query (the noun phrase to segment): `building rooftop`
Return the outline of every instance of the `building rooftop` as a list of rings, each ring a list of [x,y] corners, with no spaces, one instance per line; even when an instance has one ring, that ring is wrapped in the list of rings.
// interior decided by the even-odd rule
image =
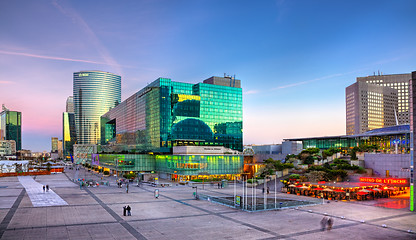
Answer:
[[[320,139],[341,138],[346,138],[344,139],[351,138],[368,137],[372,136],[376,136],[393,135],[410,133],[410,125],[406,124],[402,125],[390,126],[388,127],[371,130],[361,134],[351,135],[326,136],[316,137],[298,138],[286,139],[283,140],[287,141],[299,141],[311,139]]]

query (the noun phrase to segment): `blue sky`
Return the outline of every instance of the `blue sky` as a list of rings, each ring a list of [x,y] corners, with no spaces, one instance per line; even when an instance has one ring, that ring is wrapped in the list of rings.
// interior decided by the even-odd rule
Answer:
[[[279,143],[286,138],[345,134],[345,87],[353,83],[356,77],[370,75],[378,71],[388,74],[416,72],[416,1],[194,1],[8,1],[2,0],[0,6],[0,103],[4,103],[9,109],[21,111],[23,115],[23,148],[37,151],[50,150],[50,136],[62,137],[61,123],[66,98],[72,94],[72,73],[81,70],[104,70],[122,75],[122,96],[123,100],[158,77],[168,77],[175,81],[199,82],[213,75],[221,76],[225,73],[241,78],[244,95],[244,144]]]

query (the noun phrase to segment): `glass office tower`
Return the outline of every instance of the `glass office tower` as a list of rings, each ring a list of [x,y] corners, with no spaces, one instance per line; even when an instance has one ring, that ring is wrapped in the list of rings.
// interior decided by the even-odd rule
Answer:
[[[174,82],[167,78],[159,78],[102,116],[101,121],[101,144],[111,143],[116,146],[118,151],[153,152],[167,153],[172,152],[172,146],[222,146],[239,151],[243,151],[242,126],[242,92],[240,81],[230,77],[211,77],[203,82],[195,84],[178,82]]]
[[[98,144],[101,138],[100,127],[100,117],[107,112],[121,101],[121,77],[111,73],[99,71],[82,71],[80,72],[75,72],[73,76],[73,90],[75,117],[75,121],[77,140],[77,144]]]
[[[16,144],[16,151],[20,150],[22,149],[21,126],[21,112],[13,111],[11,111],[7,109],[3,106],[3,110],[0,114],[0,140],[14,140]]]
[[[75,119],[75,113],[65,112],[63,114],[63,147],[64,155],[67,159],[68,158],[72,155],[73,155],[73,146],[76,142],[76,138]]]

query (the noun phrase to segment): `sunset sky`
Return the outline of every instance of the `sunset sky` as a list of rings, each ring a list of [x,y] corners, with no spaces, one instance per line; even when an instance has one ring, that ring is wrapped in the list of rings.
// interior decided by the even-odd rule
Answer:
[[[65,109],[66,98],[72,95],[73,72],[84,70],[102,70],[122,75],[122,101],[160,76],[177,81],[197,83],[211,76],[236,75],[242,82],[244,97],[244,144],[256,144],[279,143],[286,138],[345,134],[345,88],[355,82],[356,77],[370,75],[378,71],[388,74],[409,73],[416,70],[416,1],[295,1],[244,1],[240,0],[186,1],[174,0],[156,1],[44,1],[0,0],[0,104],[5,104],[9,109],[22,112],[23,148],[35,151],[51,150],[50,137],[62,137],[62,113]]]

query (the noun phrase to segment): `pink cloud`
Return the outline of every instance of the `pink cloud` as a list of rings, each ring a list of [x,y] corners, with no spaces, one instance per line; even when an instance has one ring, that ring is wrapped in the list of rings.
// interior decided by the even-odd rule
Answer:
[[[14,82],[10,81],[0,81],[0,84],[14,84]]]

